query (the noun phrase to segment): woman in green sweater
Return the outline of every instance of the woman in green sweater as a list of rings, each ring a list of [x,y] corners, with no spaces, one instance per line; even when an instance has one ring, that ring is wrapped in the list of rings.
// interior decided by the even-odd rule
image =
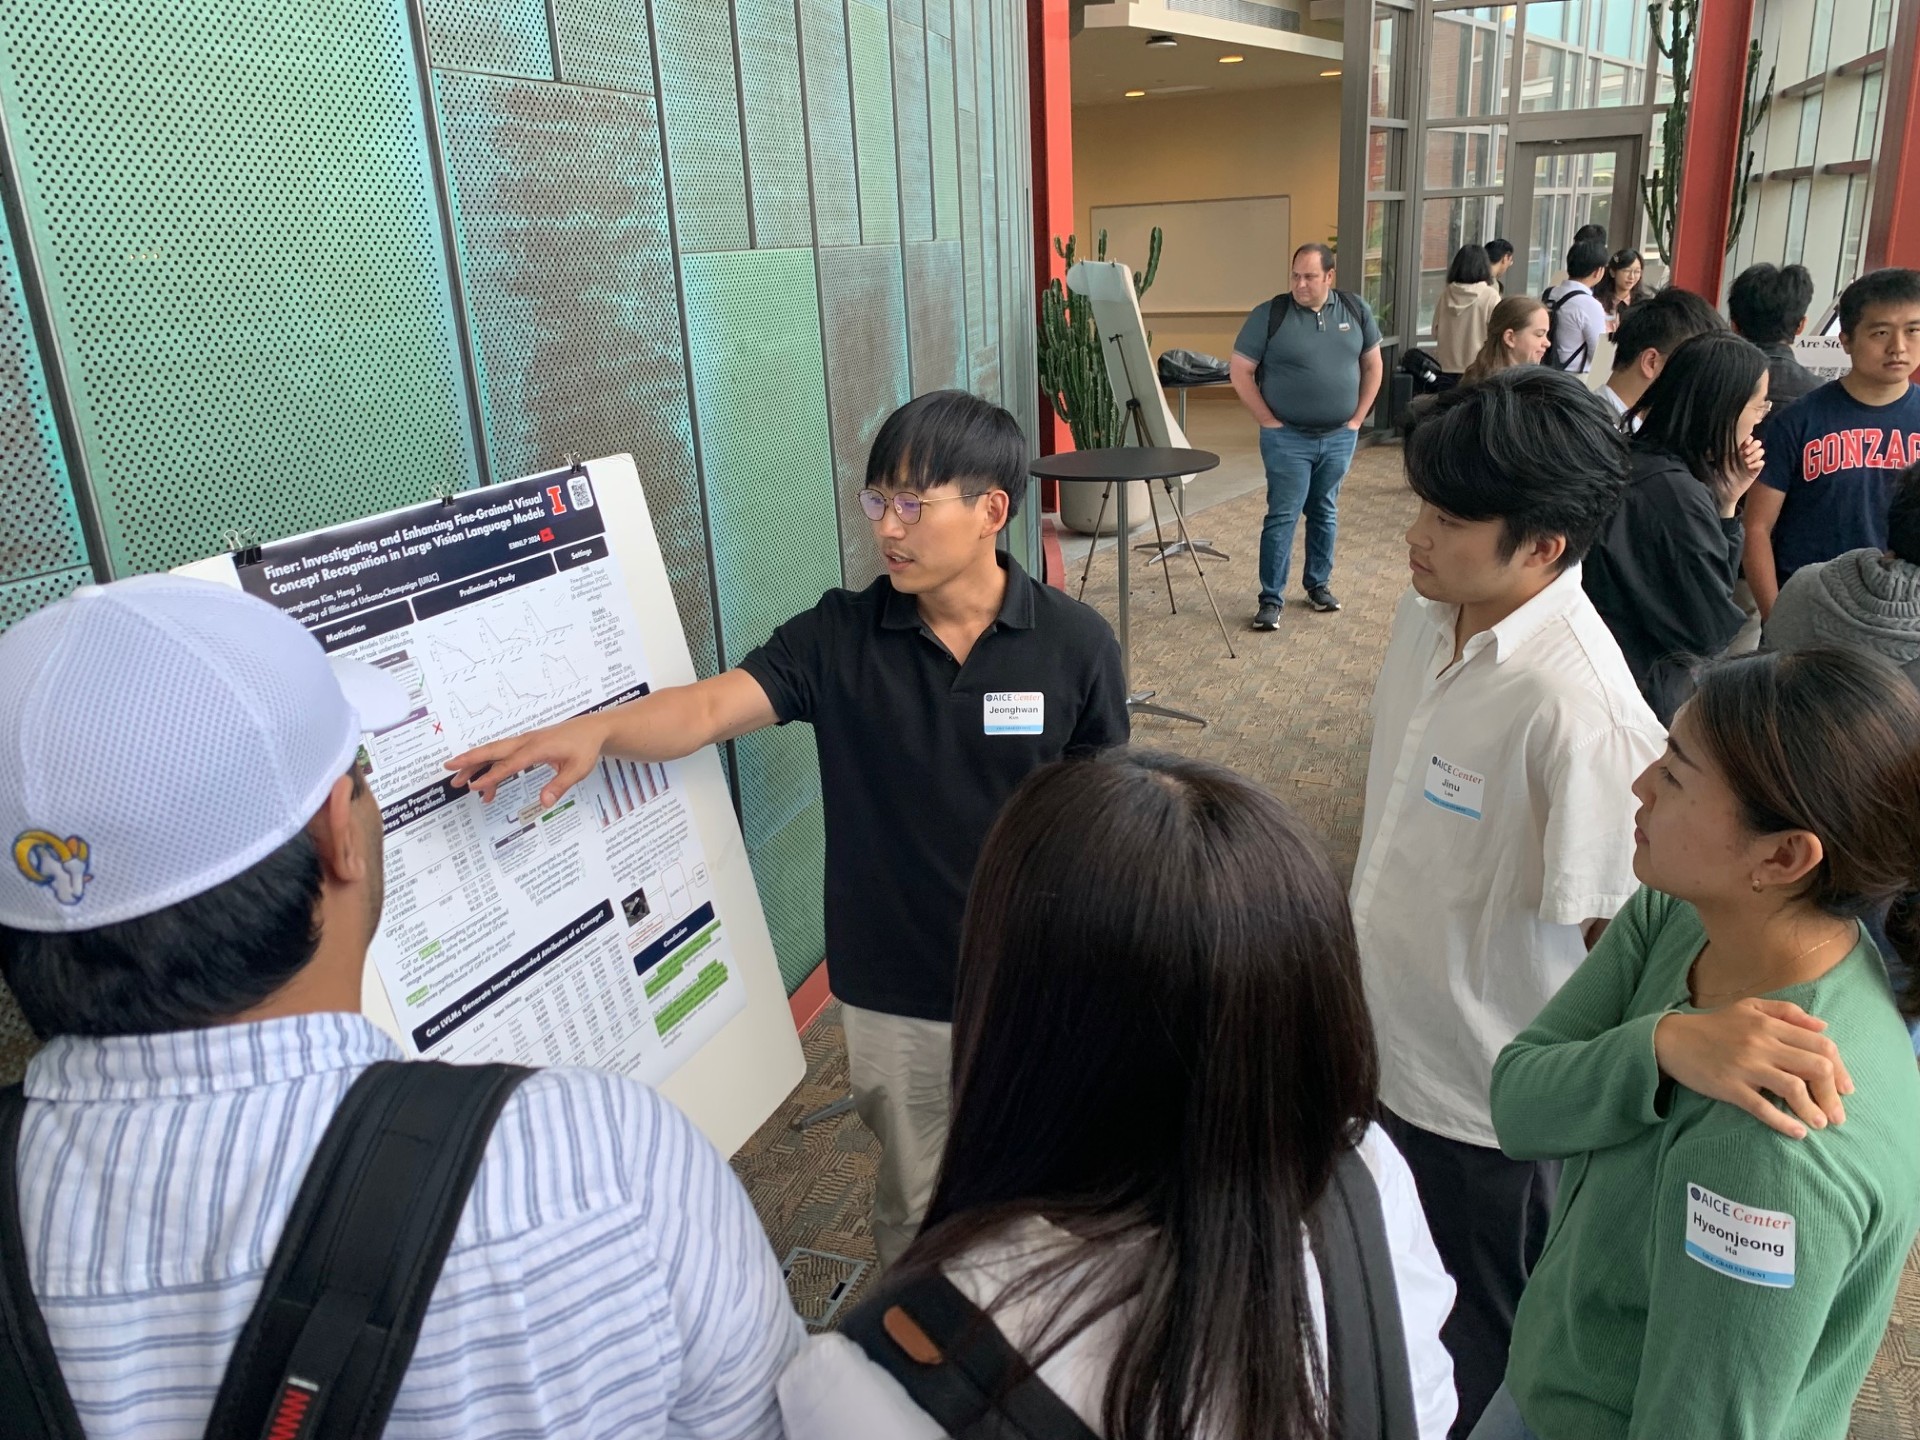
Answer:
[[[1492,1115],[1502,1147],[1512,1157],[1566,1162],[1549,1236],[1516,1315],[1506,1383],[1473,1433],[1474,1440],[1605,1440],[1609,1437],[1838,1440],[1890,1314],[1902,1265],[1920,1225],[1920,1075],[1879,954],[1857,919],[1920,880],[1920,694],[1893,667],[1865,654],[1813,651],[1741,657],[1710,668],[1675,720],[1666,754],[1638,779],[1635,869],[1644,887],[1615,919],[1582,967],[1494,1065]],[[1909,910],[1889,928],[1910,958],[1920,924]]]

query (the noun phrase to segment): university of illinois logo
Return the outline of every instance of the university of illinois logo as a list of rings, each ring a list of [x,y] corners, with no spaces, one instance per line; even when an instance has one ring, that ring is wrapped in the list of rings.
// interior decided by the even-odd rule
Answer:
[[[83,838],[73,836],[62,839],[45,830],[29,829],[21,833],[14,842],[12,852],[15,865],[22,876],[32,883],[49,887],[60,904],[71,906],[81,903],[90,874],[90,846]]]

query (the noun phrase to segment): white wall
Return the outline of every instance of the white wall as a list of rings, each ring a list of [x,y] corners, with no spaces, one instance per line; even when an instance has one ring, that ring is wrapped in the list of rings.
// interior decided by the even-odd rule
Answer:
[[[1340,80],[1330,79],[1317,84],[1211,95],[1159,97],[1073,109],[1075,223],[1085,257],[1092,254],[1089,211],[1103,205],[1283,194],[1290,196],[1292,233],[1286,247],[1333,238],[1336,229],[1339,185]],[[1189,314],[1149,316],[1154,352],[1181,345],[1226,357],[1244,315]],[[1141,267],[1146,256],[1112,254],[1108,257]],[[1349,289],[1358,285],[1358,274],[1348,278]]]

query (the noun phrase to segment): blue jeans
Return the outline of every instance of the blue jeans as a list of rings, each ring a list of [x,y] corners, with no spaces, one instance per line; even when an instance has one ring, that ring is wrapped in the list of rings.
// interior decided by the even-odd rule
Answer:
[[[1468,1440],[1540,1440],[1539,1436],[1526,1424],[1506,1387],[1502,1385],[1496,1393],[1473,1430]]]
[[[1259,429],[1259,444],[1267,479],[1267,510],[1261,533],[1259,565],[1261,581],[1260,603],[1283,604],[1295,527],[1304,510],[1307,526],[1304,583],[1308,591],[1330,582],[1337,528],[1337,496],[1354,454],[1356,432],[1343,426],[1323,435],[1310,435],[1288,426]]]

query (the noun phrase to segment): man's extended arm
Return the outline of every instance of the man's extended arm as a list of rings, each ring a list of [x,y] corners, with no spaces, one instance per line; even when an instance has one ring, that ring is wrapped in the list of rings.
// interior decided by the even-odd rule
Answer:
[[[541,792],[541,805],[550,806],[588,774],[604,752],[650,762],[678,760],[702,748],[774,724],[779,719],[761,683],[746,671],[737,669],[688,685],[666,688],[612,709],[581,716],[471,749],[446,762],[456,786],[469,786],[490,802],[497,786],[517,772],[550,764],[556,773]]]

